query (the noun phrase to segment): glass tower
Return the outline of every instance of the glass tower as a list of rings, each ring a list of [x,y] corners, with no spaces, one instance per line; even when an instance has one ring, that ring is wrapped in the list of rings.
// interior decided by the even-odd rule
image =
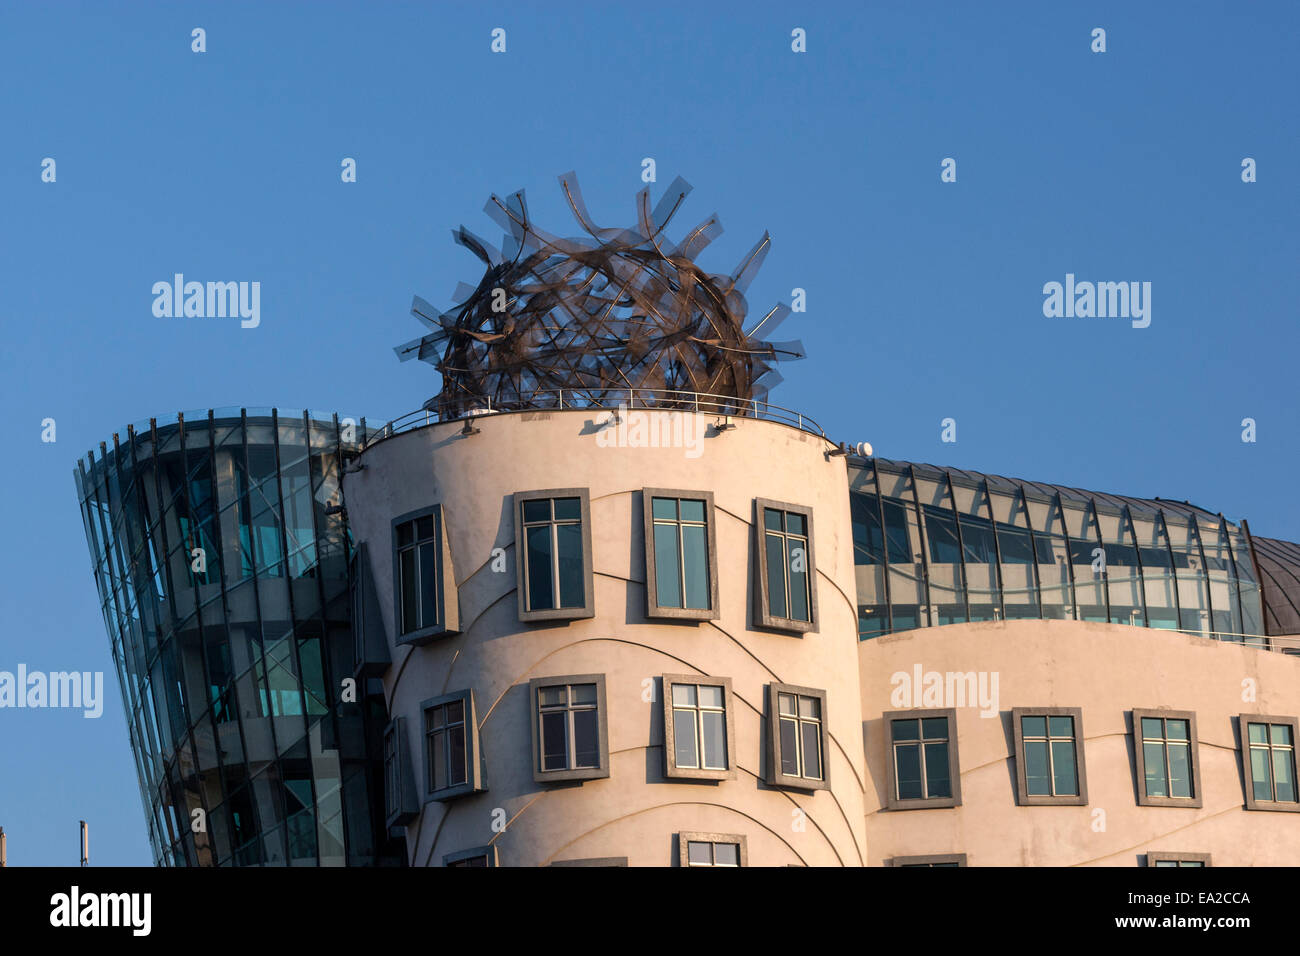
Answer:
[[[159,865],[402,865],[406,855],[383,828],[379,737],[386,719],[383,702],[356,667],[348,570],[353,548],[341,505],[340,475],[365,442],[365,423],[311,412],[225,409],[178,416],[177,422],[133,427],[78,463],[75,478],[96,581],[127,718],[155,861]]]

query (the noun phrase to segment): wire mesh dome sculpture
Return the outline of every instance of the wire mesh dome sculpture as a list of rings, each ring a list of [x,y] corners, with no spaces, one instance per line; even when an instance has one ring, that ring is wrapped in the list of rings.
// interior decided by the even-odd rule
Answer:
[[[782,379],[775,363],[804,357],[802,343],[763,341],[791,312],[779,303],[746,331],[747,305],[744,294],[769,250],[770,238],[766,232],[730,275],[709,274],[694,262],[698,254],[723,231],[717,216],[711,216],[673,244],[664,232],[692,188],[679,176],[652,211],[648,187],[637,194],[637,225],[629,229],[598,228],[586,210],[574,173],[559,177],[564,195],[585,236],[565,239],[544,232],[530,219],[522,190],[504,200],[492,194],[484,210],[505,230],[500,251],[462,227],[452,232],[456,242],[472,251],[487,267],[476,288],[460,283],[454,296],[460,303],[441,313],[417,295],[411,312],[431,331],[395,349],[402,362],[417,357],[442,373],[442,391],[425,405],[445,420],[485,410],[570,406],[607,406],[628,399],[635,389],[635,404],[688,408],[699,393],[736,400],[730,409],[741,415]]]

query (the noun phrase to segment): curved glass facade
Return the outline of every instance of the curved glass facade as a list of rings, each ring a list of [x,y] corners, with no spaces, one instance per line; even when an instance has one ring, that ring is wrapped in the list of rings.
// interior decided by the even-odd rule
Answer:
[[[858,596],[860,640],[915,628],[965,622],[1016,619],[1073,619],[1176,630],[1221,639],[1265,644],[1260,592],[1247,530],[1187,503],[1119,497],[920,464],[868,459],[849,464],[851,509]]]
[[[121,688],[155,860],[160,865],[361,865],[405,862],[383,828],[379,735],[386,718],[382,700],[357,689],[356,702],[340,701],[342,681],[355,675],[349,584],[350,539],[343,514],[328,507],[340,503],[339,483],[344,463],[365,441],[365,425],[341,427],[337,417],[311,413],[232,410],[182,415],[173,423],[135,428],[77,464],[76,482],[98,590]]]

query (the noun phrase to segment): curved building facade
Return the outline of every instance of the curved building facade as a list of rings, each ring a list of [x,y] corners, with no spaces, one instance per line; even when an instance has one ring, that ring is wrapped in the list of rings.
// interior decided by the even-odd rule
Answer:
[[[804,417],[758,403],[636,393],[617,407],[573,407],[571,394],[446,421],[422,411],[371,433],[316,414],[221,414],[133,432],[80,467],[77,480],[157,857],[161,864],[407,864],[421,866],[879,866],[1292,864],[1299,853],[1300,549],[1186,502],[1122,497],[925,465],[850,456]],[[198,834],[187,823],[199,810],[211,825]]]
[[[349,568],[352,546],[338,505],[341,470],[365,440],[365,428],[315,413],[230,409],[132,428],[79,463],[76,478],[85,529],[124,704],[155,861],[160,865],[326,865],[400,863],[374,810],[382,782],[377,754],[383,700],[342,684],[354,675]]]

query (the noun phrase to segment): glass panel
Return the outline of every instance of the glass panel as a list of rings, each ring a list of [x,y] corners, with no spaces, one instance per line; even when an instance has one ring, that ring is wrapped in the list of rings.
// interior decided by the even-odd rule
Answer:
[[[652,518],[673,521],[677,521],[677,503],[676,499],[668,498],[652,497]]]
[[[915,719],[897,719],[892,721],[892,739],[896,741],[901,740],[915,740],[919,739],[919,720]]]
[[[1290,746],[1292,743],[1292,730],[1290,725],[1284,724],[1271,725],[1271,730],[1272,744],[1275,746]]]
[[[688,525],[682,527],[683,546],[685,561],[686,607],[693,609],[705,609],[709,607],[710,597],[707,538],[706,527]]]
[[[928,797],[935,798],[945,798],[952,796],[948,756],[948,743],[926,743],[925,748],[925,766]]]
[[[1280,802],[1296,802],[1295,773],[1293,752],[1289,750],[1273,750],[1273,771],[1276,790],[1275,799]]]
[[[526,501],[523,505],[524,522],[550,521],[550,499],[535,499]]]
[[[801,514],[790,512],[786,512],[786,529],[789,534],[801,536],[807,536],[806,523],[806,518]]]
[[[1078,786],[1076,773],[1075,748],[1073,741],[1053,741],[1051,745],[1055,795],[1078,795]]]
[[[413,548],[400,552],[400,563],[402,606],[402,632],[406,633],[418,629],[419,599],[416,571],[416,553]]]
[[[1028,736],[1041,737],[1046,736],[1046,718],[1042,716],[1026,716],[1022,718],[1022,735],[1028,737]]]
[[[1024,746],[1026,762],[1025,772],[1027,794],[1032,795],[1051,795],[1049,775],[1047,743],[1040,741],[1025,741]]]
[[[411,545],[414,541],[414,526],[413,522],[405,522],[397,526],[398,546]]]
[[[716,865],[721,866],[740,866],[739,849],[738,844],[720,843],[714,845],[714,849],[716,856]]]
[[[575,704],[589,704],[593,705],[597,703],[597,684],[586,683],[588,684],[576,684],[572,686],[572,699]]]
[[[1164,747],[1161,743],[1143,743],[1143,753],[1146,794],[1153,797],[1164,797],[1169,795],[1167,790],[1165,778]]]
[[[1171,778],[1170,785],[1171,795],[1175,797],[1191,797],[1191,775],[1189,747],[1185,744],[1170,743],[1168,746],[1170,774]]]
[[[680,504],[681,520],[704,523],[705,519],[705,503],[703,500],[691,499],[681,499]]]
[[[1073,726],[1073,718],[1069,716],[1052,716],[1050,719],[1050,725],[1051,735],[1055,737],[1073,737],[1074,733]]]
[[[795,776],[799,775],[797,720],[779,719],[779,725],[781,760],[781,771],[783,775]]]
[[[918,744],[895,745],[896,773],[897,792],[899,800],[918,799],[923,796],[921,788],[920,753]]]
[[[820,700],[814,697],[800,696],[798,701],[799,705],[799,715],[804,718],[816,719],[820,719]]]
[[[561,607],[570,608],[583,607],[585,603],[585,589],[582,548],[582,532],[580,523],[556,526],[558,545]]]
[[[698,768],[698,764],[696,735],[695,712],[690,710],[673,710],[673,721],[675,757],[675,766],[679,768]]]
[[[712,865],[712,844],[704,842],[688,841],[688,862],[692,865]]]
[[[782,513],[776,509],[764,509],[764,527],[769,530],[776,531],[783,531],[781,519]]]
[[[529,610],[548,610],[554,608],[551,559],[551,538],[549,525],[529,528],[526,531],[526,553],[528,589],[528,600],[527,605]]]
[[[432,735],[431,742],[430,762],[432,773],[432,787],[435,791],[445,788],[448,784],[446,766],[447,761],[445,752],[446,736],[445,732],[439,732]]]
[[[566,769],[567,765],[566,713],[562,711],[542,714],[542,770]]]
[[[722,708],[724,705],[724,688],[720,686],[703,685],[698,688],[700,705],[706,707],[711,707]]]
[[[573,713],[575,747],[575,766],[581,768],[593,768],[599,766],[598,719],[596,709],[577,711]]]
[[[1180,719],[1170,719],[1165,721],[1166,737],[1170,740],[1188,740],[1188,721]]]
[[[717,711],[706,711],[701,714],[704,760],[704,766],[713,769],[725,769],[727,765],[725,727],[724,715]]]
[[[1269,750],[1260,748],[1251,748],[1250,753],[1252,784],[1253,795],[1255,800],[1269,801],[1273,800],[1272,791],[1272,782],[1270,774]]]
[[[779,618],[786,618],[788,614],[785,593],[785,565],[783,539],[775,535],[765,535],[769,606],[769,615]]]
[[[576,497],[554,499],[554,513],[556,521],[565,520],[581,520],[581,500]]]
[[[657,524],[653,526],[655,554],[656,590],[656,599],[659,607],[680,608],[682,603],[679,556],[678,525]]]
[[[434,524],[432,515],[425,515],[416,519],[416,534],[417,540],[424,541],[434,536]]]
[[[1143,717],[1141,721],[1141,730],[1143,738],[1163,738],[1162,723],[1160,719],[1156,718],[1147,718]]]
[[[677,706],[694,706],[696,702],[696,689],[695,685],[685,684],[672,684],[672,703]]]
[[[420,555],[419,566],[420,573],[421,627],[429,627],[439,623],[438,602],[438,566],[439,562],[438,545],[435,540],[421,545],[419,551]]]
[[[539,688],[539,701],[543,706],[556,705],[561,705],[567,702],[567,688],[563,685]]]
[[[926,718],[922,720],[922,732],[923,738],[927,740],[946,739],[948,734],[947,717],[937,717],[935,718]]]
[[[1250,743],[1255,743],[1266,744],[1268,741],[1268,725],[1259,723],[1248,723],[1248,737]]]
[[[806,541],[791,538],[790,597],[790,619],[809,622],[808,578],[807,574],[808,560],[807,550],[808,546]]]
[[[801,730],[803,753],[804,771],[803,776],[810,779],[821,779],[820,725],[815,723],[801,722]]]
[[[778,712],[783,715],[795,715],[796,711],[795,696],[790,694],[778,694]]]

